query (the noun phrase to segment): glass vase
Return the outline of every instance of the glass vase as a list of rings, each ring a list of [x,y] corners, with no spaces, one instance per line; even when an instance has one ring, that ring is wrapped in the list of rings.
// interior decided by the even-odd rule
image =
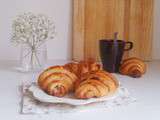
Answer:
[[[45,65],[47,60],[47,53],[46,44],[43,44],[37,47],[33,46],[29,46],[28,44],[22,44],[21,49],[20,62],[21,66],[21,70],[22,72],[26,72],[39,71],[44,68]]]

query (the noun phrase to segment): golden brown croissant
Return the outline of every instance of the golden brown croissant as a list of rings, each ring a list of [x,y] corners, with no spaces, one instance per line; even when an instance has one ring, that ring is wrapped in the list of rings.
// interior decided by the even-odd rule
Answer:
[[[107,72],[100,70],[96,71],[93,71],[89,73],[83,74],[82,79],[83,79],[81,83],[78,86],[75,91],[75,96],[80,99],[86,99],[96,97],[100,97],[111,94],[115,92],[119,85],[115,77],[111,74]]]
[[[75,85],[75,89],[81,81],[81,79],[82,81],[81,76],[83,76],[83,74],[92,72],[93,71],[101,70],[102,68],[102,66],[94,61],[93,59],[87,59],[89,60],[85,60],[78,62],[72,62],[64,65],[65,68],[71,72],[75,73],[78,77],[79,78],[76,82]]]
[[[70,62],[72,63],[68,63],[64,65],[64,68],[77,75],[78,77],[79,75],[79,64],[75,62]]]
[[[38,79],[38,84],[40,88],[50,95],[56,96],[60,97],[66,95],[69,91],[73,90],[75,81],[77,80],[77,76],[73,73],[72,73],[64,68],[63,66],[53,66],[55,67],[51,67],[47,69],[43,72],[40,75]]]
[[[93,71],[96,71],[102,69],[101,65],[97,63],[93,60],[89,59],[91,60],[86,60],[78,62],[72,62],[64,65],[65,68],[71,72],[75,73],[79,78],[83,75],[82,74]]]
[[[146,71],[146,64],[140,59],[133,57],[131,58],[129,58],[123,61],[120,67],[120,73],[124,75],[127,75],[133,77],[141,77]]]
[[[80,70],[80,75],[83,75],[85,73],[94,71],[101,70],[101,68],[102,68],[100,64],[96,63],[94,60],[90,59],[89,60],[81,61],[79,63],[79,70],[80,68],[79,72]]]

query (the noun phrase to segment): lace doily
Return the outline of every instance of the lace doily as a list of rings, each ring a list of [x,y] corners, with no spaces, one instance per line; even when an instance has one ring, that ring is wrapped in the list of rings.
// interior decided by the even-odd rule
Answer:
[[[121,86],[120,87],[120,91],[118,95],[115,99],[103,102],[97,103],[88,104],[84,106],[74,106],[65,104],[61,104],[43,103],[41,102],[36,100],[33,96],[31,92],[28,91],[28,89],[31,85],[27,84],[23,84],[22,87],[22,106],[21,113],[24,114],[37,114],[39,113],[46,114],[55,112],[60,113],[76,112],[80,111],[98,109],[113,109],[111,108],[123,105],[127,105],[136,101],[136,99],[130,95],[127,89]],[[32,84],[34,84],[33,82]]]

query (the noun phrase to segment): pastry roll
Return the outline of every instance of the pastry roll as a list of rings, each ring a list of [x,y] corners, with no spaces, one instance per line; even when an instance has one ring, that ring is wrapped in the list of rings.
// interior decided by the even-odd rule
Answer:
[[[115,77],[111,74],[102,70],[97,70],[99,71],[94,71],[90,73],[86,74],[83,75],[81,83],[79,84],[75,91],[75,96],[80,99],[86,99],[96,97],[100,97],[112,94],[115,92],[119,85],[118,82]]]
[[[76,79],[77,81],[77,76],[73,73],[69,71],[62,66],[53,66],[55,67],[51,67],[47,69],[43,72],[40,75],[38,79],[38,83],[39,87],[47,93],[47,94],[55,96],[61,97],[65,95],[69,92],[73,90]]]
[[[144,73],[145,75],[146,69],[146,65],[142,60],[138,58],[133,57],[131,58],[125,59],[122,63],[120,67],[120,73],[124,75],[127,75],[133,77],[141,77]]]

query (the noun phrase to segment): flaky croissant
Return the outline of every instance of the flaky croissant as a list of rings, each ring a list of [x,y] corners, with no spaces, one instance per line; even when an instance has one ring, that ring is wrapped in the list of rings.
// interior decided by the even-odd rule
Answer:
[[[94,71],[101,70],[102,69],[101,65],[95,62],[94,60],[90,59],[91,60],[80,61],[79,64],[80,74],[83,75],[85,73]]]
[[[78,77],[79,75],[79,63],[75,62],[71,62],[66,64],[65,63],[64,68],[77,75]]]
[[[83,75],[82,74],[93,71],[101,70],[102,69],[101,65],[95,62],[94,60],[90,59],[89,60],[85,60],[78,62],[73,62],[65,64],[64,67],[71,72],[75,73],[79,78]]]
[[[93,59],[87,59],[89,60],[85,60],[78,62],[73,62],[65,64],[64,67],[65,68],[71,72],[75,73],[77,75],[78,79],[75,83],[74,89],[75,87],[76,89],[79,83],[80,83],[82,79],[80,78],[84,75],[83,74],[92,72],[93,71],[101,70],[102,68],[102,66],[94,61]]]
[[[126,75],[133,77],[141,77],[146,71],[146,65],[142,60],[138,58],[133,57],[131,58],[125,59],[122,63],[120,67],[120,70],[119,70],[121,74]]]
[[[111,94],[115,92],[119,85],[115,77],[111,74],[107,72],[100,70],[96,71],[94,71],[89,73],[83,74],[82,81],[78,86],[75,91],[75,94],[76,98],[82,99],[86,99],[96,97],[100,97]]]
[[[64,68],[63,66],[53,66],[55,67],[51,67],[45,70],[45,71],[41,73],[38,79],[38,83],[39,87],[47,93],[47,94],[60,97],[66,95],[69,91],[73,90],[75,81],[77,80],[77,76],[73,73],[72,73]]]

